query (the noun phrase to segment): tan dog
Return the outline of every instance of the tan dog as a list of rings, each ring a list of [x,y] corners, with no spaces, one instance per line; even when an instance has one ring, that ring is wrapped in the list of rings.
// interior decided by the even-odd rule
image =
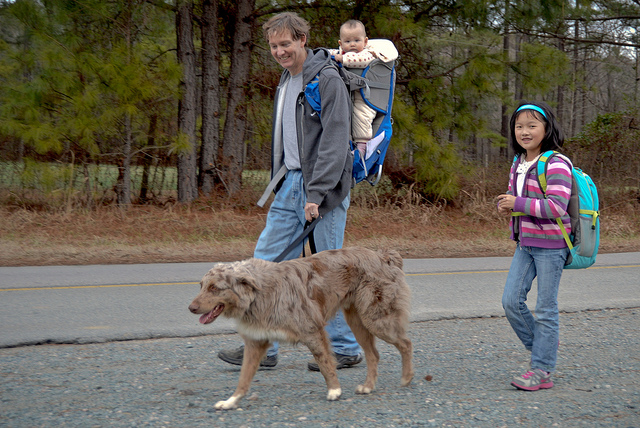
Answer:
[[[238,320],[237,330],[245,342],[244,356],[237,389],[229,399],[215,403],[215,409],[233,409],[246,393],[261,361],[272,341],[305,344],[314,356],[328,387],[327,400],[338,400],[342,393],[336,372],[336,361],[324,328],[340,308],[366,356],[367,374],[364,384],[356,388],[357,394],[369,394],[376,385],[379,354],[375,346],[375,336],[395,346],[402,356],[402,372],[401,383],[404,387],[410,383],[414,374],[412,364],[413,346],[406,333],[410,309],[410,290],[405,281],[402,258],[397,251],[376,252],[363,248],[347,248],[321,252],[309,257],[276,263],[255,259],[216,266],[203,276],[200,293],[188,307],[193,314],[202,314],[200,322],[207,325],[221,315]]]

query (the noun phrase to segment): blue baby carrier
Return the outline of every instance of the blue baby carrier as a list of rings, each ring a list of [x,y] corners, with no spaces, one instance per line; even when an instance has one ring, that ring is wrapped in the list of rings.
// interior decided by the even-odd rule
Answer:
[[[376,59],[367,67],[363,69],[346,69],[355,74],[361,72],[361,77],[365,79],[364,87],[359,88],[360,94],[367,105],[377,113],[373,123],[373,138],[367,142],[367,147],[365,159],[361,158],[360,151],[355,148],[355,144],[351,141],[351,148],[354,153],[353,176],[355,183],[365,180],[373,186],[379,182],[382,174],[383,164],[392,134],[392,127],[393,121],[391,116],[394,94],[396,77],[395,68],[395,61],[386,62]]]
[[[374,59],[365,69],[346,68],[337,63],[338,71],[351,95],[355,91],[359,91],[365,103],[377,113],[373,123],[373,138],[367,142],[367,148],[365,159],[361,158],[360,153],[356,148],[354,143],[350,141],[351,149],[354,153],[353,174],[353,185],[365,180],[373,186],[377,184],[381,177],[383,164],[392,134],[392,127],[393,121],[391,115],[396,79],[395,61],[385,62],[379,59]],[[307,100],[314,110],[321,112],[321,102],[318,87],[318,75],[304,89]]]

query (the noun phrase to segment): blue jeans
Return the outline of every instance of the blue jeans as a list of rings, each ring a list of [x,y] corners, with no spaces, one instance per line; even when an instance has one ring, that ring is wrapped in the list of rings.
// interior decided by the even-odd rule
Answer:
[[[516,334],[527,350],[531,350],[531,369],[540,369],[550,372],[554,371],[556,364],[559,339],[559,314],[557,297],[561,277],[566,259],[568,255],[568,248],[558,249],[551,249],[522,246],[518,245],[515,252],[507,278],[502,299],[502,304],[507,318]],[[526,305],[527,295],[531,289],[533,280],[537,275],[538,293],[534,316]]]
[[[266,260],[273,260],[292,242],[302,233],[306,222],[304,212],[306,201],[301,171],[288,171],[281,187],[276,194],[268,212],[266,225],[259,238],[254,253],[254,257]],[[337,249],[342,247],[350,198],[348,195],[342,204],[323,216],[313,231],[316,248],[318,252],[331,249]],[[344,318],[342,311],[339,311],[334,319],[329,322],[326,328],[334,352],[343,355],[354,356],[359,354],[361,349]],[[303,243],[285,256],[285,260],[297,258],[301,255],[303,247]],[[278,351],[278,343],[274,342],[272,347],[266,352],[268,356],[276,355]]]

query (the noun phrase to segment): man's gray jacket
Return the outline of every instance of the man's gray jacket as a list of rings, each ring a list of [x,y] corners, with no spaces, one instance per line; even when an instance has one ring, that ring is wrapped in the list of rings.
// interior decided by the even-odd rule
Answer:
[[[349,95],[345,85],[330,57],[328,50],[320,49],[314,51],[307,49],[307,57],[303,65],[303,91],[298,95],[296,110],[296,123],[299,154],[307,202],[319,204],[319,215],[328,213],[346,198],[352,185],[352,172],[353,156],[349,144],[351,126],[350,103]],[[290,76],[286,69],[282,75],[275,95],[272,136],[272,179],[284,165],[284,150],[282,138],[282,107],[283,95]],[[307,101],[304,92],[305,86],[319,74],[319,89],[321,101],[321,113],[316,112]]]

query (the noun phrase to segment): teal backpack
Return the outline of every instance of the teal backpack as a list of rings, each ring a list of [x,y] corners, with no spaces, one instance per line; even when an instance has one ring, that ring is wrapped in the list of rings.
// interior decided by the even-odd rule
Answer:
[[[570,250],[564,269],[580,269],[587,268],[595,263],[600,241],[600,227],[599,200],[596,186],[590,176],[585,173],[579,168],[574,167],[570,162],[572,173],[572,184],[571,195],[567,210],[570,217],[572,232],[570,236],[567,232],[561,218],[555,218],[561,229],[565,240]],[[537,163],[537,175],[541,190],[546,198],[547,183],[546,174],[549,160],[554,156],[559,155],[568,161],[566,157],[555,151],[550,151],[543,152]]]

